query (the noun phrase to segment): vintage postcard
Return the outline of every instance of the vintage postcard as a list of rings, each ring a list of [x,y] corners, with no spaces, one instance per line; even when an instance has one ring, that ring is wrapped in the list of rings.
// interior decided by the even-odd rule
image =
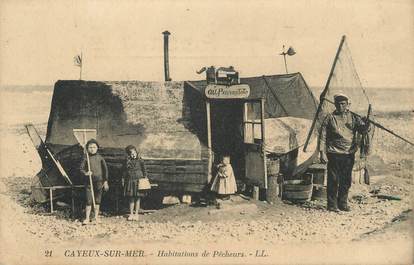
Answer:
[[[246,1],[192,1],[180,0],[160,1],[2,0],[0,8],[0,264],[10,265],[19,264],[414,264],[413,244],[414,66],[414,3],[408,0],[328,1]]]

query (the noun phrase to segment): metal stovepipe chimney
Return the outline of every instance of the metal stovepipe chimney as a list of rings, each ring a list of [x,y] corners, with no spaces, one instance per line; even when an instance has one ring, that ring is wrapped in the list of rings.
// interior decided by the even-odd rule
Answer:
[[[164,35],[164,67],[165,81],[171,81],[170,75],[169,72],[169,37],[170,33],[169,31],[165,31],[161,33]]]

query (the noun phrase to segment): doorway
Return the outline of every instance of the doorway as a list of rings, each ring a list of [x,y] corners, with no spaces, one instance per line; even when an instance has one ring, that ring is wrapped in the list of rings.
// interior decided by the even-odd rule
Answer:
[[[243,101],[235,99],[215,100],[210,101],[211,105],[211,136],[212,150],[215,154],[214,159],[214,165],[220,163],[223,155],[227,155],[230,156],[232,166],[235,174],[236,180],[240,180],[244,178],[245,174],[244,147],[243,118]]]

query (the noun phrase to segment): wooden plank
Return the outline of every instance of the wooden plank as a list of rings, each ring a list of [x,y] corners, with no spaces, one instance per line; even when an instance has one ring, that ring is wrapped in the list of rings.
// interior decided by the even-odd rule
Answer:
[[[183,183],[189,183],[198,184],[207,183],[207,175],[205,174],[178,174],[158,173],[148,173],[148,178],[149,176],[150,181],[158,182],[162,182],[164,181],[168,182]]]
[[[184,160],[166,159],[155,160],[153,159],[143,159],[145,165],[198,165],[206,163],[206,160]]]
[[[169,167],[154,165],[145,165],[145,168],[147,172],[160,173],[207,173],[205,169],[207,168],[203,165],[189,166],[175,166],[177,167],[167,166]]]
[[[202,144],[201,145],[201,154],[202,160],[204,160],[208,161],[209,157],[209,148],[206,146]]]
[[[108,162],[117,163],[121,163],[121,164],[126,160],[124,159],[109,158],[104,156],[105,161]]]
[[[62,189],[79,188],[83,188],[86,186],[84,185],[74,185],[72,186],[45,186],[47,187],[39,186],[41,187],[37,186],[31,186],[32,189]]]
[[[162,190],[173,192],[200,192],[204,189],[205,185],[206,184],[195,184],[181,183],[161,182],[159,184],[158,188]]]
[[[175,160],[147,160],[145,159],[143,160],[145,165],[157,165],[170,166],[174,166],[175,164]]]
[[[105,156],[112,157],[119,157],[126,158],[126,156],[125,152],[109,152],[101,151],[100,149],[99,153],[100,151],[100,154]]]
[[[176,166],[191,166],[195,165],[193,166],[202,165],[204,164],[208,161],[198,160],[176,160],[175,163]]]
[[[175,173],[176,171],[176,166],[174,165],[170,165],[172,166],[168,166],[158,167],[164,171],[162,172],[171,172]]]

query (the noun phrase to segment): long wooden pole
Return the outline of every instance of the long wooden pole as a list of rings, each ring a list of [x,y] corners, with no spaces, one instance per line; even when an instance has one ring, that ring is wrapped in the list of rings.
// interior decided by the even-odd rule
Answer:
[[[55,159],[53,155],[44,143],[42,144],[44,145],[46,150],[50,157],[53,161],[62,175],[65,179],[70,185],[74,185],[73,184],[66,172],[61,165],[59,161]]]
[[[92,175],[90,174],[88,174],[90,183],[92,198],[93,206],[94,210],[96,209],[95,198],[93,186]],[[87,162],[88,172],[90,172],[90,163],[88,151],[86,149],[86,130],[82,131],[84,132],[83,137],[84,135],[85,151],[87,159]]]
[[[83,56],[81,51],[80,62],[80,76],[79,80],[82,80],[82,74],[83,60]]]
[[[53,213],[53,188],[50,188],[49,190],[50,204],[50,212]]]
[[[207,99],[206,102],[206,110],[207,128],[207,138],[208,156],[209,156],[208,163],[208,181],[209,183],[212,177],[212,162],[213,164],[212,157],[212,150],[211,131],[211,118],[210,107],[210,103]]]
[[[283,45],[283,52],[280,54],[283,55],[285,68],[286,72],[287,75],[288,73],[288,71],[286,59],[286,55],[287,53],[285,51],[285,45]]]
[[[283,54],[284,58],[284,62],[285,66],[286,74],[288,74],[288,71],[286,59],[286,54]]]
[[[316,122],[321,111],[322,111],[322,107],[325,99],[325,97],[329,89],[329,86],[334,72],[339,55],[341,51],[346,38],[346,37],[347,36],[343,35],[341,40],[336,54],[332,65],[331,70],[329,75],[324,89],[320,96],[320,101],[315,115],[309,132],[306,141],[304,145],[303,151],[306,152],[312,135],[315,128]]]
[[[264,173],[264,188],[266,189],[268,188],[267,169],[266,159],[265,144],[265,126],[264,107],[264,98],[262,98],[260,102],[261,104],[261,125],[262,143],[262,153],[263,157]],[[254,126],[255,125],[251,126],[254,127]]]

